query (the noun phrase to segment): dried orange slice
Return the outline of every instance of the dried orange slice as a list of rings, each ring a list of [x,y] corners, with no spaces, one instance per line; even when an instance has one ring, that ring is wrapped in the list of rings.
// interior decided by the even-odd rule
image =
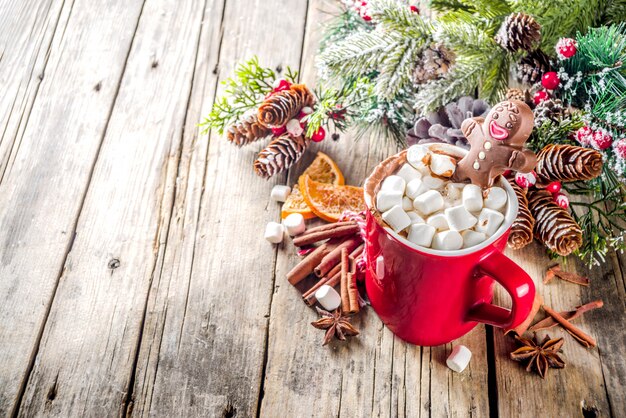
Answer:
[[[300,191],[304,200],[314,214],[323,219],[329,222],[337,222],[344,210],[361,211],[365,206],[363,194],[363,188],[351,186],[326,184],[312,180],[308,175],[302,175],[299,180],[299,185]]]
[[[345,183],[344,177],[341,171],[335,162],[327,155],[321,152],[318,152],[316,157],[309,167],[304,172],[302,175],[309,175],[312,180],[323,183],[327,183],[337,185],[344,185]]]
[[[293,213],[300,213],[306,219],[310,219],[315,217],[316,215],[313,213],[304,200],[299,188],[298,184],[293,186],[293,187],[291,192],[282,207],[281,214],[282,219]]]

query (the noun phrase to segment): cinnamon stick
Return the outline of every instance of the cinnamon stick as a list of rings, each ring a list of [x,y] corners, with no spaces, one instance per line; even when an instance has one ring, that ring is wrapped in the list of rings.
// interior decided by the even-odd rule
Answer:
[[[572,324],[548,306],[544,305],[543,306],[544,311],[563,327],[567,331],[576,339],[583,345],[588,348],[591,347],[595,347],[597,344],[594,339]]]
[[[548,283],[555,277],[559,278],[559,279],[573,283],[584,286],[589,286],[589,279],[574,273],[563,271],[558,263],[548,269],[544,278],[544,284]]]
[[[333,250],[324,256],[317,267],[314,268],[314,273],[319,277],[323,277],[339,262],[343,248],[346,248],[349,253],[359,246],[362,241],[360,237],[354,237],[348,239],[344,241],[340,244]]]
[[[337,247],[337,243],[328,242],[321,245],[309,254],[288,272],[286,276],[289,282],[293,285],[295,285],[303,279],[313,272],[314,268],[323,260],[323,258],[333,251]]]
[[[348,277],[350,269],[350,265],[349,256],[347,248],[342,248],[341,253],[341,278],[340,285],[341,305],[341,309],[344,314],[348,313],[350,309],[349,292],[349,288]]]
[[[355,223],[351,225],[340,226],[316,232],[307,232],[293,239],[293,244],[299,247],[312,244],[327,239],[341,237],[358,233],[359,231],[359,226]]]
[[[309,300],[311,300],[311,296],[323,285],[328,283],[332,278],[340,272],[341,266],[340,262],[336,265],[323,277],[313,286],[301,295],[307,304],[313,304],[316,300],[313,296],[312,303],[309,303]],[[362,244],[354,250],[350,255],[350,257],[355,259],[359,257],[362,253],[364,249],[364,244]],[[337,284],[336,282],[332,287]]]
[[[341,263],[339,262],[323,277],[332,277],[338,272],[340,272],[341,268]],[[364,244],[362,244],[350,253],[350,258],[354,258],[355,259],[360,256],[364,248]]]
[[[578,307],[575,310],[560,312],[559,313],[562,317],[569,321],[571,321],[577,318],[586,312],[595,309],[600,308],[604,305],[602,300],[597,300]],[[534,332],[549,329],[559,324],[550,315],[544,319],[539,321],[529,328],[528,330]]]
[[[356,280],[356,264],[354,259],[350,259],[350,271],[347,275],[348,286],[349,314],[354,314],[358,313],[360,309],[359,304],[359,295]]]

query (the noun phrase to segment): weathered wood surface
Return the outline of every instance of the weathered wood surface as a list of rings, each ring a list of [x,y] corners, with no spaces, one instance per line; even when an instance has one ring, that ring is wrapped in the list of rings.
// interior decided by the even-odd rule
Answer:
[[[271,67],[301,66],[303,82],[315,82],[314,55],[319,38],[318,23],[335,10],[333,1],[134,0],[101,2],[12,0],[0,4],[0,77],[3,87],[0,110],[0,416],[404,416],[622,416],[626,410],[625,334],[621,328],[626,315],[625,256],[611,256],[604,265],[586,273],[593,279],[589,289],[561,282],[541,285],[542,272],[549,263],[538,246],[509,255],[531,273],[548,304],[560,311],[601,297],[605,309],[587,314],[577,323],[598,340],[599,349],[586,350],[558,328],[549,334],[565,337],[566,370],[551,372],[545,382],[506,358],[514,343],[498,331],[480,326],[457,342],[467,345],[474,353],[469,369],[457,375],[444,366],[452,345],[431,348],[411,346],[394,337],[369,309],[355,321],[363,334],[350,343],[319,347],[322,333],[308,325],[317,315],[299,301],[299,293],[283,277],[296,260],[289,242],[274,248],[261,239],[265,222],[278,219],[280,206],[268,198],[272,184],[293,183],[315,153],[309,153],[297,167],[267,183],[253,175],[250,165],[261,145],[236,150],[216,134],[200,135],[196,124],[207,111],[236,62],[256,54]],[[327,151],[344,170],[348,184],[358,184],[377,162],[396,150],[366,139],[354,143],[347,137],[336,143],[329,140],[312,148]],[[585,272],[574,260],[566,267]]]

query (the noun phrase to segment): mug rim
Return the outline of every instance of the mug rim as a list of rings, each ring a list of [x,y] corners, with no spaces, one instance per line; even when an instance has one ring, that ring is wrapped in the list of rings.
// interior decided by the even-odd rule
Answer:
[[[373,216],[375,222],[389,234],[393,238],[413,250],[427,254],[443,257],[451,257],[462,256],[477,253],[492,245],[504,235],[510,228],[517,217],[519,207],[519,203],[516,195],[512,187],[504,177],[500,175],[499,186],[506,191],[509,198],[507,204],[507,209],[505,213],[505,218],[502,224],[494,234],[480,244],[467,248],[456,250],[437,250],[420,246],[410,241],[381,223],[379,217]],[[455,156],[464,157],[468,152],[468,150],[451,144],[441,143],[431,143],[429,144],[418,144],[425,146],[429,149],[439,149],[440,151],[449,153]],[[367,192],[366,188],[364,188],[364,197],[366,206],[369,212],[373,209],[372,198]],[[376,166],[365,180],[364,184],[367,184],[369,179],[379,168],[386,160],[384,160]]]

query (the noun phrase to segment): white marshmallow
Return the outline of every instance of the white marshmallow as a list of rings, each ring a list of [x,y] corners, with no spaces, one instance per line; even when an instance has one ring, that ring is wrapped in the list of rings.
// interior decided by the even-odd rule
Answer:
[[[478,217],[478,222],[475,228],[475,231],[484,233],[488,236],[492,236],[498,229],[502,223],[504,219],[504,215],[501,213],[495,210],[487,208],[484,208],[480,213]]]
[[[377,257],[376,262],[376,274],[379,280],[384,278],[385,272],[384,259],[385,258],[381,255]]]
[[[421,173],[409,164],[405,164],[397,171],[396,175],[403,178],[406,182],[407,183],[415,179],[421,179],[422,175]]]
[[[444,197],[445,197],[449,200],[458,200],[461,198],[462,194],[462,188],[456,187],[458,186],[455,185],[459,183],[448,183],[445,185],[444,192]]]
[[[276,185],[272,188],[271,193],[271,198],[276,201],[281,202],[285,202],[291,192],[291,188],[289,186],[283,185]]]
[[[441,231],[450,229],[445,215],[441,213],[438,213],[433,215],[428,218],[426,223],[431,226],[435,228],[437,231]]]
[[[414,206],[420,213],[424,215],[428,215],[442,209],[444,204],[443,198],[440,193],[434,190],[430,190],[417,197],[414,201]]]
[[[485,191],[485,195],[484,202],[485,207],[496,210],[500,210],[504,207],[507,202],[508,198],[507,194],[505,190],[499,187],[491,187]]]
[[[430,161],[431,154],[429,150],[426,146],[417,144],[410,147],[407,151],[407,159],[408,163],[412,165],[416,169],[420,171],[427,167]]]
[[[380,190],[377,195],[376,202],[376,208],[381,212],[386,211],[397,205],[402,206],[402,200],[403,196],[402,192],[384,190]]]
[[[460,231],[468,229],[474,226],[477,222],[477,218],[468,211],[464,205],[457,206],[445,209],[445,217],[449,226],[449,229],[457,231]]]
[[[444,183],[444,181],[438,178],[430,176],[424,176],[422,179],[423,184],[430,189],[438,189],[442,187]]]
[[[433,173],[440,176],[446,177],[450,177],[454,174],[456,167],[456,161],[449,156],[435,153],[431,154],[430,168]]]
[[[411,224],[411,220],[407,213],[403,210],[401,206],[396,205],[389,210],[383,213],[382,216],[383,220],[396,232],[403,230]]]
[[[485,241],[487,237],[484,233],[476,231],[469,229],[462,232],[461,234],[463,238],[463,248],[469,248],[479,244]]]
[[[304,232],[306,228],[304,218],[302,214],[298,213],[292,213],[286,217],[283,221],[283,223],[286,228],[289,235],[292,236],[298,235]]]
[[[338,308],[341,304],[341,297],[339,293],[332,287],[325,284],[320,287],[315,293],[315,297],[319,303],[323,306],[326,311],[332,311]]]
[[[418,245],[426,247],[430,247],[432,242],[433,237],[436,231],[434,227],[426,224],[414,224],[410,226],[408,236],[408,240]]]
[[[382,183],[380,190],[391,191],[403,193],[405,192],[406,182],[401,176],[393,175],[386,178]]]
[[[405,196],[404,196],[402,200],[402,206],[403,210],[408,211],[406,212],[414,210],[413,209],[413,202],[409,197]]]
[[[461,248],[463,244],[463,240],[461,235],[456,231],[449,230],[445,231],[439,232],[434,235],[432,243],[432,248],[439,250],[457,250]]]
[[[472,184],[467,184],[464,188],[462,194],[463,204],[468,211],[472,212],[476,212],[480,211],[483,207],[482,191],[480,187],[476,185]]]
[[[282,242],[284,234],[284,227],[282,224],[274,222],[269,222],[266,227],[264,237],[268,242],[276,244]]]
[[[462,372],[466,368],[469,363],[471,359],[472,355],[471,351],[466,347],[462,345],[459,345],[454,347],[451,353],[448,357],[446,361],[447,366],[452,370],[458,373]]]
[[[413,211],[407,211],[407,214],[411,220],[411,224],[420,223],[425,223],[425,221],[417,212]]]
[[[444,207],[445,209],[455,207],[461,205],[462,205],[462,201],[460,199],[451,201],[452,200],[449,200],[444,197]]]
[[[407,184],[406,189],[406,194],[409,198],[414,199],[430,189],[425,185],[421,179],[414,179]]]

